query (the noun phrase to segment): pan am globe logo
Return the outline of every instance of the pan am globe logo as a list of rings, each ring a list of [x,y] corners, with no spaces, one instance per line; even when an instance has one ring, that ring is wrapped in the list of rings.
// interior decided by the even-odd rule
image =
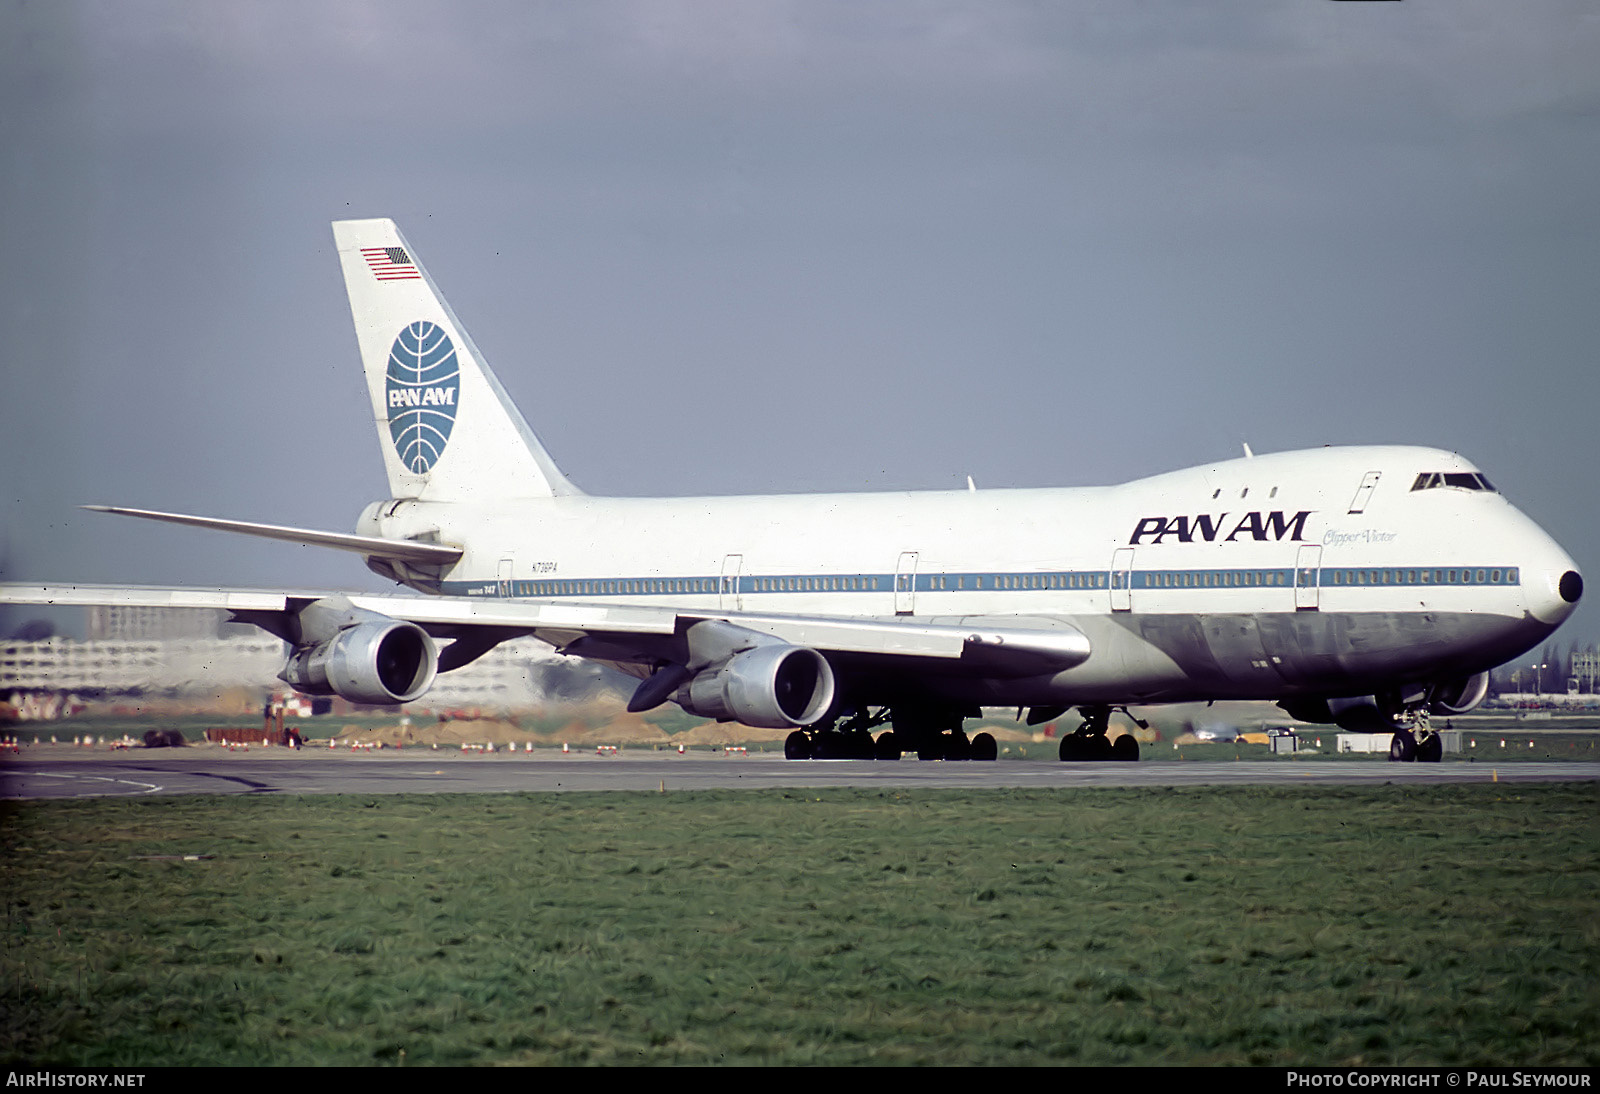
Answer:
[[[454,345],[443,328],[433,322],[419,321],[406,325],[395,339],[388,357],[386,391],[391,436],[400,460],[407,470],[416,474],[428,473],[443,453],[455,423],[459,385],[459,368]]]

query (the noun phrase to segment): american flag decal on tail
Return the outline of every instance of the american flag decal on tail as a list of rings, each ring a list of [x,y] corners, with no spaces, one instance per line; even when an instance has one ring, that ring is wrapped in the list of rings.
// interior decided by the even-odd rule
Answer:
[[[361,247],[361,253],[375,277],[380,281],[420,279],[420,275],[403,247]]]

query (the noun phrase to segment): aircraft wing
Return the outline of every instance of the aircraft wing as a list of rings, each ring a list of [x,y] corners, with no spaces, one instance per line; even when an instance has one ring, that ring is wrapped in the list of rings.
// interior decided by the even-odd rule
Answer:
[[[942,663],[966,661],[1019,675],[1072,667],[1089,657],[1089,639],[1072,625],[1042,617],[1020,626],[1016,620],[954,619],[929,621],[713,611],[647,605],[575,603],[564,601],[213,588],[0,583],[0,603],[64,606],[125,606],[220,609],[293,642],[297,635],[289,619],[313,604],[331,601],[419,626],[434,637],[453,638],[477,651],[464,660],[445,649],[440,670],[458,667],[508,638],[529,634],[576,655],[648,665],[680,660],[682,637],[693,624],[717,619],[789,644],[828,654],[924,659]]]

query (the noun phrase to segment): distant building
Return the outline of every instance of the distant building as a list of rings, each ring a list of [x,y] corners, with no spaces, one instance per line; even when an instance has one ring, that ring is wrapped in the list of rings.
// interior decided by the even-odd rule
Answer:
[[[209,694],[228,687],[260,688],[264,695],[284,687],[277,675],[285,663],[286,644],[253,628],[249,637],[215,637],[218,613],[162,611],[160,615],[189,617],[175,620],[140,614],[122,614],[101,620],[99,625],[112,628],[211,629],[209,636],[154,638],[107,638],[82,642],[58,637],[32,642],[0,641],[0,700],[10,696],[14,706],[28,693],[74,693],[85,695]],[[605,687],[597,666],[555,654],[550,647],[532,638],[505,642],[469,665],[438,677],[427,695],[409,707],[420,709],[528,709],[552,700],[572,700]]]
[[[118,640],[123,641],[148,641],[217,638],[224,613],[213,609],[186,609],[130,606],[95,606],[88,609],[87,635],[90,641]]]
[[[1595,693],[1600,682],[1600,649],[1591,647],[1573,651],[1571,663],[1571,682],[1579,692],[1590,694]]]
[[[0,691],[65,691],[107,694],[203,691],[238,685],[271,686],[283,663],[283,642],[264,634],[256,638],[219,639],[215,638],[76,641],[57,637],[37,642],[0,642]]]

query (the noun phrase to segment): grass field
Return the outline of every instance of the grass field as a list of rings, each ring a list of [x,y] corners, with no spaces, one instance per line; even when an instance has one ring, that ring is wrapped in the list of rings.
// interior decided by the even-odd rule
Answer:
[[[0,816],[5,943],[0,961],[0,1057],[8,1064],[917,1063],[1570,1063],[1600,1062],[1600,796],[1594,786],[1483,786],[1449,788],[689,793],[101,800],[4,804]]]

